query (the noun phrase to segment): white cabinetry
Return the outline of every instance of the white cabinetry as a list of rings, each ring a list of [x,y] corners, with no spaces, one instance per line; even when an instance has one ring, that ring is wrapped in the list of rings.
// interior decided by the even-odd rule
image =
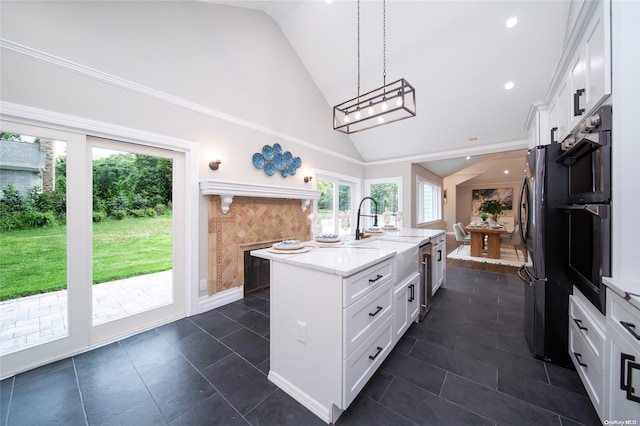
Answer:
[[[568,40],[565,52],[559,63],[544,101],[532,105],[527,122],[530,147],[556,142],[562,142],[581,120],[604,102],[611,93],[611,68],[612,64],[611,47],[611,0],[606,0],[582,2]],[[548,104],[548,111],[543,107]]]
[[[395,333],[394,344],[402,337],[413,321],[417,319],[419,312],[419,305],[418,301],[420,300],[419,293],[420,274],[416,273],[405,280],[397,284],[394,291],[394,304],[395,326],[394,331]]]
[[[612,291],[607,291],[607,307],[608,369],[608,379],[606,385],[609,397],[608,408],[603,419],[611,421],[640,420],[640,311]]]
[[[446,241],[445,234],[440,234],[432,239],[432,258],[433,274],[432,295],[435,295],[436,291],[441,287],[445,280],[446,258]]]
[[[599,416],[603,418],[604,402],[604,387],[605,359],[604,355],[605,343],[605,318],[575,286],[569,302],[569,353],[576,369]]]
[[[394,343],[394,327],[393,294],[395,280],[392,258],[347,277],[317,270],[304,266],[275,261],[271,261],[271,283],[270,373],[269,379],[327,423],[334,422],[353,400],[390,352]]]
[[[575,126],[585,115],[601,104],[604,99],[611,93],[611,20],[610,1],[597,1],[595,10],[587,24],[576,50],[572,63],[572,68],[569,75],[571,87],[571,127]],[[585,2],[585,8],[590,7],[592,2]]]

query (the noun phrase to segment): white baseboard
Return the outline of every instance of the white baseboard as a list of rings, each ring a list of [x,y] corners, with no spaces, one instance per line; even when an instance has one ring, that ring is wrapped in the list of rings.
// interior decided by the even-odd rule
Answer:
[[[244,286],[239,286],[208,296],[200,297],[198,301],[198,313],[202,313],[225,305],[244,298]]]
[[[287,380],[278,374],[272,371],[270,371],[268,375],[268,379],[275,384],[282,390],[310,411],[328,424],[330,424],[338,418],[333,419],[331,407],[327,407],[317,401]],[[343,411],[339,410],[340,414]]]

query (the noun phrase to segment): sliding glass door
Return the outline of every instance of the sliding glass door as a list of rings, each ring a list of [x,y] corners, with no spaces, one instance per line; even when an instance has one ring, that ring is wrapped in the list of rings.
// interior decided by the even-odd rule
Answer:
[[[0,122],[1,167],[0,172],[0,314],[0,373],[3,378],[39,365],[183,316],[185,312],[186,252],[185,153],[136,144],[117,142],[8,122]]]

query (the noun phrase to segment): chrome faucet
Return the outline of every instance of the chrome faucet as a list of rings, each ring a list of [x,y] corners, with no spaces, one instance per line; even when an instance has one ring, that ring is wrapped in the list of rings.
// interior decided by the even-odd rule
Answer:
[[[375,212],[377,212],[377,201],[371,197],[364,197],[361,201],[357,213],[357,221],[355,233],[355,239],[360,240],[364,236],[364,232],[360,232],[360,216],[373,217],[374,219],[374,226],[378,226],[377,219],[377,215],[371,215],[361,214],[361,208],[363,203],[366,199],[370,199],[374,203],[375,207]]]

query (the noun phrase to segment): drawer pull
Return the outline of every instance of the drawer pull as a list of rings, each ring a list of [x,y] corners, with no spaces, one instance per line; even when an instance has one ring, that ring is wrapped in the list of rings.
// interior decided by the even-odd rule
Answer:
[[[377,349],[377,353],[376,351],[375,355],[370,355],[369,358],[371,360],[375,360],[379,354],[380,354],[383,349],[383,347],[378,346]]]
[[[585,111],[583,108],[580,108],[580,99],[581,95],[585,93],[585,89],[577,89],[573,96],[574,113],[574,117],[582,115]]]
[[[586,364],[581,361],[581,358],[582,354],[574,352],[573,353],[579,365],[583,367],[588,368],[587,364]]]
[[[379,275],[379,274],[373,279],[369,279],[369,283],[373,283],[377,281],[382,278],[383,278],[383,275]]]
[[[411,289],[410,298],[409,297],[408,302],[413,302],[415,298],[415,285],[413,284],[409,286],[410,291]]]
[[[638,335],[635,331],[635,324],[623,321],[620,321],[621,325],[631,334],[636,338],[634,339],[640,340],[640,335]]]
[[[369,316],[373,317],[377,315],[383,308],[382,306],[377,306],[377,310],[375,312],[371,313],[369,313]]]
[[[581,320],[574,318],[573,320],[577,325],[580,330],[588,331],[588,328],[583,326],[582,325],[582,320]]]
[[[626,392],[626,399],[636,402],[640,403],[640,397],[635,395],[634,396],[635,389],[632,384],[633,372],[634,369],[640,370],[640,364],[635,362],[635,357],[621,352],[620,381],[620,389]]]

